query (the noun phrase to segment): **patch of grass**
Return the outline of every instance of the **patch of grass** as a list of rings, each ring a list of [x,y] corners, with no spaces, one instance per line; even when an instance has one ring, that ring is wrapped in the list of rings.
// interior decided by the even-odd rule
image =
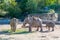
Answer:
[[[0,33],[1,34],[7,33],[12,34],[22,34],[33,33],[26,30],[28,29],[17,29],[15,30],[17,31],[13,32],[10,30],[2,30]]]

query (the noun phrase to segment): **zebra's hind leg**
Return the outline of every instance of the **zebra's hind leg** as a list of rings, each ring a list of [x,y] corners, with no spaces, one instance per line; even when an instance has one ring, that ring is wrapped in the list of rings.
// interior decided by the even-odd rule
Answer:
[[[39,28],[41,29],[40,32],[44,32],[43,31],[42,27]]]
[[[48,27],[48,31],[50,31],[50,27]]]

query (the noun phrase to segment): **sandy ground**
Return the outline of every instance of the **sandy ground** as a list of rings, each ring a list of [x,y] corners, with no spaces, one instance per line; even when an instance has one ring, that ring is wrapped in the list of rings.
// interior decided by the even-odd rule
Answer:
[[[52,31],[48,32],[38,32],[40,31],[31,33],[25,34],[18,34],[10,35],[4,34],[0,34],[0,40],[60,40],[60,25],[56,25],[55,30],[56,31],[50,32]],[[6,29],[10,29],[10,25],[0,25],[0,31]],[[18,25],[17,28],[20,28],[21,25]],[[45,28],[44,30],[46,30]]]

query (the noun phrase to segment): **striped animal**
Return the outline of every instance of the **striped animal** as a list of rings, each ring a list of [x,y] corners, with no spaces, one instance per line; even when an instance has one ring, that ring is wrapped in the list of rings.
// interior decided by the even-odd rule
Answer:
[[[38,31],[40,26],[41,30],[39,31],[42,31],[42,20],[40,18],[32,16],[33,17],[28,16],[27,19],[26,17],[23,23],[23,26],[21,27],[25,27],[25,26],[28,22],[29,26],[29,32],[33,31],[30,29],[33,27],[37,27],[37,31]]]

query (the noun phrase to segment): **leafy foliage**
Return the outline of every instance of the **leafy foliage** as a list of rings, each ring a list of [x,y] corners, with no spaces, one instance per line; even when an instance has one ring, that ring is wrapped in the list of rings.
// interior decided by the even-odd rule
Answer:
[[[44,12],[44,9],[46,12],[45,7],[48,7],[48,9],[52,9],[56,11],[56,10],[59,10],[60,7],[60,0],[0,0],[0,11],[1,9],[8,12],[8,14],[7,13],[2,16],[5,16],[8,15],[9,17],[13,18],[13,17],[20,18],[24,19],[24,17],[26,17],[28,14],[31,14],[32,12],[38,12],[39,11],[39,12],[41,11]],[[0,12],[2,15],[3,13]],[[43,10],[43,11],[42,10]]]

